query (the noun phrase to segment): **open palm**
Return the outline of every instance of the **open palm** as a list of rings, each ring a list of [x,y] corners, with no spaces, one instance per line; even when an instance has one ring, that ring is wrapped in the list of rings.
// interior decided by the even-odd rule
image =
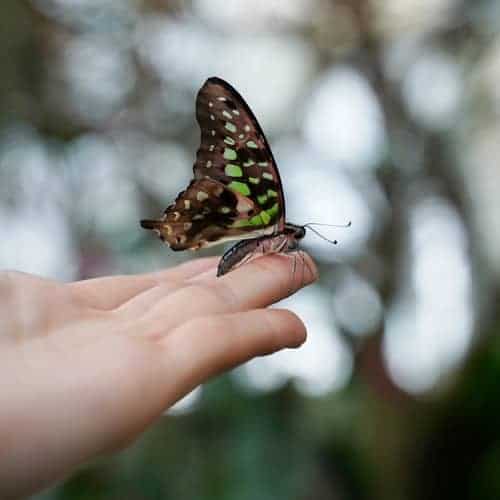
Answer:
[[[167,408],[208,378],[256,356],[270,353],[285,347],[298,347],[305,339],[305,327],[291,311],[265,308],[289,294],[292,259],[281,256],[268,256],[256,260],[219,279],[215,279],[216,259],[196,260],[169,270],[141,275],[107,277],[65,284],[21,273],[0,273],[0,434],[3,438],[0,453],[0,498],[15,498],[28,494],[66,475],[77,466],[97,455],[120,448],[136,437]],[[308,258],[303,285],[317,278],[310,272],[316,268]]]

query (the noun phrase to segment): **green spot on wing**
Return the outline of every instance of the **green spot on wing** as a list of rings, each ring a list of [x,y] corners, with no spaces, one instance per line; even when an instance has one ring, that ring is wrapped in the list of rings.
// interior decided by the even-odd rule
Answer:
[[[267,195],[263,194],[265,195],[258,195],[257,198],[259,204],[264,205],[266,202],[268,198]]]
[[[266,211],[262,211],[260,215],[265,225],[269,224],[271,217]]]
[[[226,148],[224,149],[224,153],[223,155],[225,159],[230,160],[234,160],[237,158],[237,154],[236,151],[230,148]]]
[[[246,144],[247,147],[255,149],[258,149],[258,145],[253,141],[247,141]]]
[[[249,182],[253,184],[259,184],[260,180],[259,178],[255,177],[248,177]]]
[[[242,177],[243,173],[241,167],[237,165],[231,164],[227,164],[225,168],[225,172],[227,176],[234,177]]]
[[[251,193],[250,189],[247,184],[242,182],[236,181],[232,181],[228,186],[228,188],[237,191],[245,196],[249,196]]]
[[[279,210],[279,204],[277,203],[275,203],[271,208],[266,211],[267,213],[271,218],[278,214]]]
[[[251,225],[262,225],[263,223],[263,219],[262,221],[261,215],[257,215],[253,217],[249,220],[249,221]]]
[[[225,124],[225,128],[230,131],[230,132],[235,133],[237,129],[235,125],[231,122],[226,122]]]
[[[270,197],[277,197],[278,195],[278,194],[275,190],[269,189],[267,191],[267,196]]]

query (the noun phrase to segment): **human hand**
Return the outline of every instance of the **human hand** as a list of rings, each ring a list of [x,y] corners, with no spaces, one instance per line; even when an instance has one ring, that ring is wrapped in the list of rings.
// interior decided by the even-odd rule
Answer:
[[[306,254],[303,283],[291,284],[293,259],[278,255],[262,257],[220,278],[215,278],[217,260],[212,258],[196,260],[165,271],[140,275],[108,277],[65,284],[21,273],[0,273],[0,463],[0,497],[4,499],[24,497],[64,477],[79,465],[101,454],[120,449],[136,437],[169,407],[195,387],[215,375],[257,356],[271,353],[286,347],[297,347],[305,341],[305,326],[291,311],[264,308],[317,278],[317,270]]]

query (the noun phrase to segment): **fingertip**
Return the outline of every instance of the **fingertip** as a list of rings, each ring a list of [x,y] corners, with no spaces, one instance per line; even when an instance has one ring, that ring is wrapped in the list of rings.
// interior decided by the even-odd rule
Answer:
[[[303,252],[296,252],[288,254],[270,254],[256,258],[224,275],[217,279],[215,286],[221,290],[226,290],[226,295],[236,298],[236,302],[246,308],[258,308],[270,305],[290,295],[300,289],[312,283],[318,279],[318,271],[316,265],[309,255]]]
[[[309,272],[308,278],[308,282],[305,284],[311,284],[319,279],[319,271],[317,266],[315,262],[311,256],[306,252],[302,250],[298,250],[304,260],[305,265]]]
[[[312,258],[305,252],[301,250],[296,252],[287,254],[279,253],[266,255],[258,258],[241,268],[244,270],[246,266],[248,273],[263,272],[267,273],[271,272],[276,274],[276,279],[280,279],[289,287],[291,278],[295,282],[291,283],[294,289],[298,289],[313,283],[319,278],[318,269]]]
[[[171,373],[177,372],[178,377],[187,388],[195,386],[210,377],[227,370],[256,357],[268,355],[287,348],[297,348],[306,341],[306,328],[301,319],[294,313],[285,309],[259,309],[246,312],[233,314],[220,314],[193,319],[175,330],[160,340],[165,359],[165,365]]]
[[[268,309],[267,313],[270,321],[275,323],[274,331],[279,331],[281,338],[277,350],[285,348],[298,348],[306,341],[307,335],[306,327],[302,320],[292,311],[284,309]]]

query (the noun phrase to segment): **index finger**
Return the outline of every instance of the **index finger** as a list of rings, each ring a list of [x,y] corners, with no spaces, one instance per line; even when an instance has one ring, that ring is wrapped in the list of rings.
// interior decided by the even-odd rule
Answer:
[[[193,318],[215,314],[233,313],[266,307],[280,300],[317,279],[316,267],[308,254],[303,254],[303,268],[294,276],[294,267],[293,256],[279,255],[269,255],[258,258],[242,266],[219,278],[214,278],[211,272],[187,286],[182,287],[160,299],[156,298],[154,304],[147,311],[143,318],[147,325],[148,334],[163,336],[170,330]]]
[[[73,282],[67,285],[73,293],[91,307],[104,310],[114,309],[141,293],[162,283],[172,282],[177,283],[182,282],[208,270],[213,274],[219,258],[209,257],[188,261],[184,263],[164,270],[134,275],[123,275],[109,276]]]

